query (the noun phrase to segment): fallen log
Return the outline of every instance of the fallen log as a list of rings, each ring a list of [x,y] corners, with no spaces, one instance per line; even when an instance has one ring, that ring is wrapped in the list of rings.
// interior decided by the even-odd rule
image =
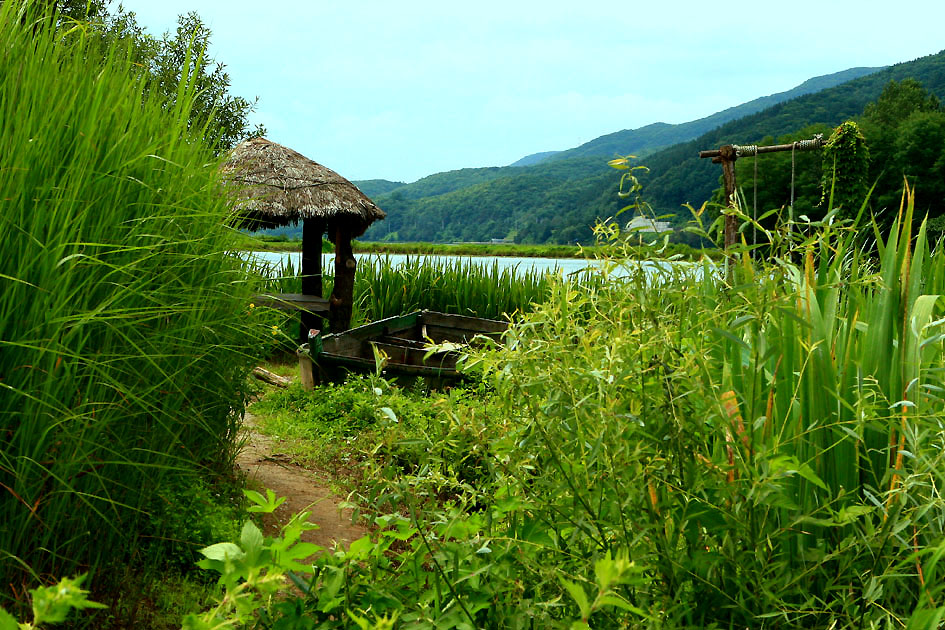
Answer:
[[[291,379],[284,377],[278,375],[261,367],[255,367],[252,372],[253,376],[262,381],[278,387],[287,387],[291,383]]]

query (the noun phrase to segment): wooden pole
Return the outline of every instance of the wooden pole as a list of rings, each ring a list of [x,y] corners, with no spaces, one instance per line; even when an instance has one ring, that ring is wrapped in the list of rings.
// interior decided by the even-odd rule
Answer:
[[[322,238],[326,225],[323,219],[303,219],[303,239],[301,260],[302,294],[322,298]],[[301,314],[300,336],[300,343],[307,343],[309,330],[321,328],[320,319],[312,313],[303,310]]]
[[[737,155],[733,145],[725,145],[719,149],[719,156],[712,161],[721,163],[723,168],[723,175],[727,207],[734,208],[736,204],[735,199],[736,184],[735,163]],[[737,242],[737,219],[732,213],[725,215],[724,230],[724,248],[727,250]]]
[[[353,307],[353,292],[356,267],[356,261],[352,252],[351,237],[352,231],[340,222],[335,229],[335,273],[333,290],[329,302],[329,322],[332,334],[347,330],[350,326]]]

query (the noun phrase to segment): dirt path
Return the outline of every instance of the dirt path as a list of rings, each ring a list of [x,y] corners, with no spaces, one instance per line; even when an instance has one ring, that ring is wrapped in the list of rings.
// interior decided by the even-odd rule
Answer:
[[[303,540],[331,549],[336,542],[346,547],[353,541],[367,534],[365,529],[351,522],[351,510],[339,508],[343,499],[328,488],[328,478],[290,463],[289,457],[280,453],[278,442],[255,431],[255,418],[247,412],[242,423],[246,444],[237,458],[237,465],[246,473],[248,482],[263,488],[269,488],[279,496],[284,496],[288,498],[263,524],[266,535],[276,535],[283,524],[294,514],[306,509],[311,512],[310,521],[320,526],[320,529],[306,532],[301,536]]]

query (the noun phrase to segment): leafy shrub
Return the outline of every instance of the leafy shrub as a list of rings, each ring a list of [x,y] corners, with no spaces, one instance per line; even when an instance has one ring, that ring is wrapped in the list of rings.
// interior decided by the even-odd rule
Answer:
[[[199,558],[198,549],[220,541],[232,541],[238,539],[241,523],[244,519],[241,495],[236,487],[219,482],[212,485],[201,477],[180,475],[169,479],[155,490],[152,507],[148,511],[148,523],[146,530],[150,539],[144,551],[143,565],[173,572],[185,572],[190,570]]]

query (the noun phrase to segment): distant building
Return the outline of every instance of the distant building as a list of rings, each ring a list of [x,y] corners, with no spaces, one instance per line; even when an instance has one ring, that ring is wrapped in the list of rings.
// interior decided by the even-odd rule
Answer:
[[[639,215],[634,217],[631,221],[626,224],[623,231],[630,232],[643,232],[660,234],[661,233],[674,231],[671,223],[667,221],[658,221]]]

